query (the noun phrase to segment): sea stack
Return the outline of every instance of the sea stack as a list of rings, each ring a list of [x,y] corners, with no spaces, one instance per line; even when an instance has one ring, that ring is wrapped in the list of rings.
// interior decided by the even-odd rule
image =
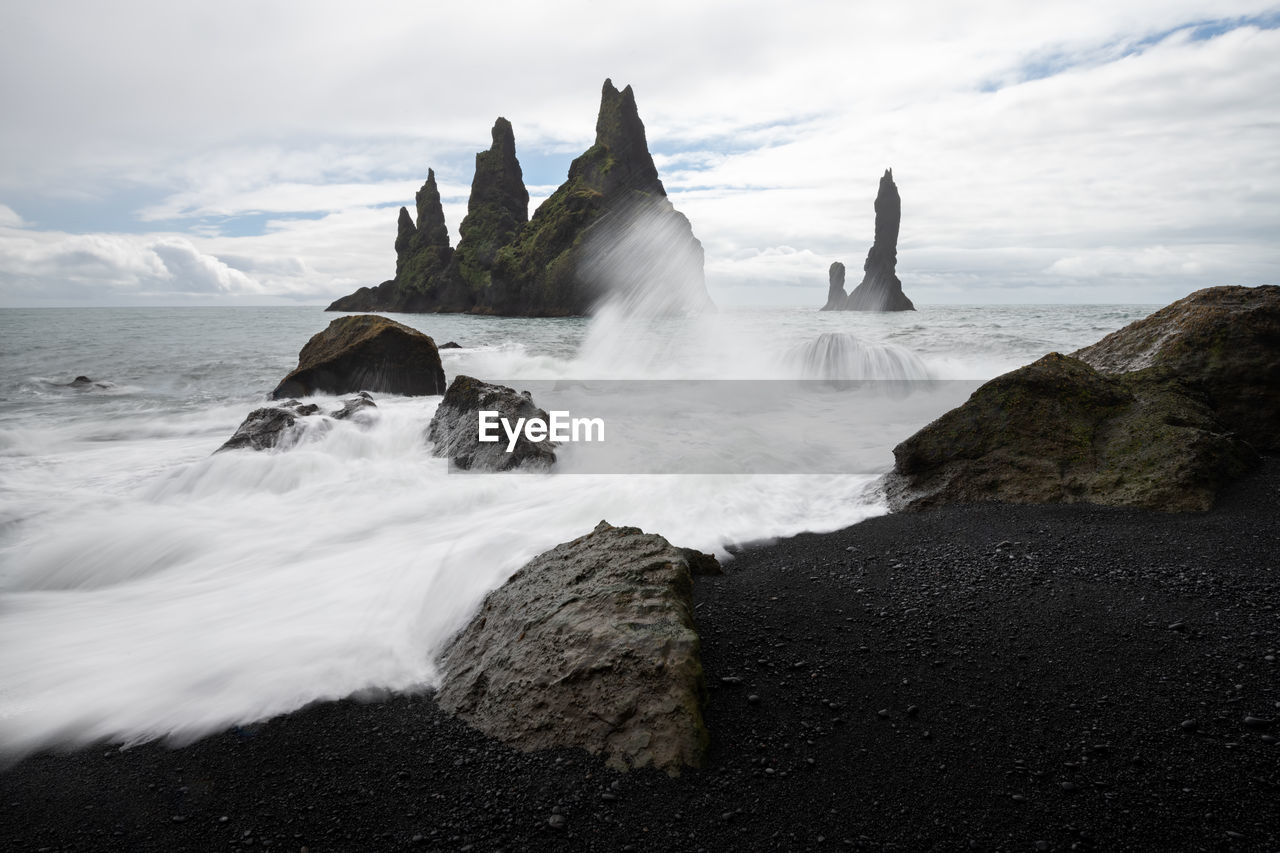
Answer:
[[[403,208],[398,222],[396,277],[375,287],[364,287],[333,302],[327,310],[470,313],[510,316],[582,316],[618,285],[599,273],[606,267],[589,262],[621,244],[641,256],[635,266],[678,259],[686,304],[698,309],[713,308],[704,286],[702,248],[686,218],[671,205],[652,159],[631,87],[619,90],[607,79],[602,88],[594,145],[572,162],[567,179],[529,218],[528,199],[510,122],[499,116],[492,129],[492,147],[478,154],[470,198],[456,250],[450,247],[433,170],[417,199],[417,221]],[[660,278],[670,279],[670,270],[663,267]],[[607,266],[611,276],[618,266]]]
[[[880,180],[878,193],[874,205],[876,214],[874,240],[864,265],[864,276],[861,282],[849,295],[840,310],[831,305],[836,292],[833,284],[825,310],[892,311],[915,310],[912,302],[903,292],[901,282],[896,275],[896,247],[901,219],[901,200],[890,168],[886,170]]]
[[[829,271],[829,294],[827,303],[821,310],[826,311],[843,309],[848,298],[844,286],[846,275],[846,269],[844,264],[838,261],[831,264]]]

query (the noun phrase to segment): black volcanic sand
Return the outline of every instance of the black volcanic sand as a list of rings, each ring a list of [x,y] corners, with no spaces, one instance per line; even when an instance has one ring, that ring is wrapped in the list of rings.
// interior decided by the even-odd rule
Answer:
[[[1037,507],[981,506],[879,518],[830,535],[807,535],[742,552],[723,577],[698,579],[697,612],[711,692],[706,716],[714,738],[707,769],[672,779],[652,771],[619,775],[580,751],[518,755],[439,713],[428,696],[328,703],[175,750],[159,744],[35,756],[0,774],[0,850],[628,850],[1280,850],[1280,727],[1270,722],[1280,717],[1280,511],[1280,464],[1273,460],[1207,514],[1176,516],[1081,506]]]

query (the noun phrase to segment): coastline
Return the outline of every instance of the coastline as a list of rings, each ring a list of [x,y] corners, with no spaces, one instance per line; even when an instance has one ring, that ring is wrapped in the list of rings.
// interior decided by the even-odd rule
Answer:
[[[713,736],[707,767],[673,780],[656,772],[615,773],[581,751],[518,754],[439,712],[429,695],[327,703],[174,749],[155,742],[123,751],[106,745],[34,756],[0,772],[0,843],[7,849],[517,850],[521,849],[1274,850],[1280,845],[1280,750],[1277,727],[1246,729],[1243,717],[1280,718],[1279,534],[1280,459],[1268,458],[1261,469],[1228,489],[1210,513],[1178,515],[1080,505],[975,505],[877,517],[833,534],[805,535],[741,551],[721,578],[698,578],[694,597],[710,696],[705,715]]]

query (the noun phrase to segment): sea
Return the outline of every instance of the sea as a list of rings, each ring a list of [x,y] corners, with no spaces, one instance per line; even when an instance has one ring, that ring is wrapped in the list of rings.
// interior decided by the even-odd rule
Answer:
[[[564,446],[551,472],[488,473],[458,470],[432,454],[425,430],[441,398],[374,394],[378,409],[368,418],[341,422],[320,415],[277,450],[215,452],[296,364],[300,348],[335,317],[317,307],[0,309],[0,758],[11,760],[39,749],[102,741],[126,746],[161,737],[178,744],[325,700],[429,689],[437,683],[436,655],[494,589],[537,553],[588,532],[600,521],[635,526],[730,560],[736,547],[808,531],[833,531],[887,511],[878,478],[892,467],[894,445],[957,403],[977,384],[1054,351],[1070,352],[1156,310],[1150,305],[924,305],[914,312],[874,314],[794,308],[728,308],[690,318],[603,311],[591,318],[524,319],[450,315],[393,315],[394,319],[461,348],[442,350],[444,370],[532,390],[539,406],[563,388],[577,407],[611,405],[605,463],[578,446]],[[851,407],[845,403],[848,387],[881,389]],[[798,404],[789,394],[798,382],[820,389]],[[322,410],[338,409],[342,398],[319,396]],[[625,429],[632,416],[647,418],[643,431]]]

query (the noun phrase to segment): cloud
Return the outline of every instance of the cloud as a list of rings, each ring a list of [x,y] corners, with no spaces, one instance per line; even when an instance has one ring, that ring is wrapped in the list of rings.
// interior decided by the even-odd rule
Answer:
[[[664,184],[707,248],[708,276],[735,288],[772,288],[780,299],[820,304],[832,259],[858,268],[871,240],[876,179],[892,165],[904,199],[899,271],[913,300],[955,300],[964,290],[1052,300],[1123,280],[1122,299],[1173,298],[1205,283],[1275,280],[1280,267],[1272,235],[1280,228],[1280,163],[1273,154],[1280,104],[1280,36],[1273,2],[1186,0],[1020,4],[929,0],[891,11],[841,3],[621,3],[603,10],[582,2],[444,8],[395,3],[311,4],[305,16],[289,3],[223,3],[216,10],[132,0],[120,6],[5,7],[0,13],[0,70],[11,83],[0,95],[0,199],[0,303],[67,269],[115,294],[193,279],[208,299],[259,295],[320,301],[391,275],[396,204],[409,204],[431,165],[441,183],[451,233],[456,241],[475,157],[496,114],[511,119],[536,205],[592,137],[600,80],[633,84]],[[75,210],[145,196],[119,207],[119,223],[77,236]],[[177,276],[155,248],[178,237],[226,269],[189,262]],[[30,264],[31,230],[49,234],[67,250],[62,266]],[[138,23],[108,41],[99,37],[120,15]],[[594,22],[591,39],[579,36],[583,18]],[[156,263],[171,275],[147,278]]]

